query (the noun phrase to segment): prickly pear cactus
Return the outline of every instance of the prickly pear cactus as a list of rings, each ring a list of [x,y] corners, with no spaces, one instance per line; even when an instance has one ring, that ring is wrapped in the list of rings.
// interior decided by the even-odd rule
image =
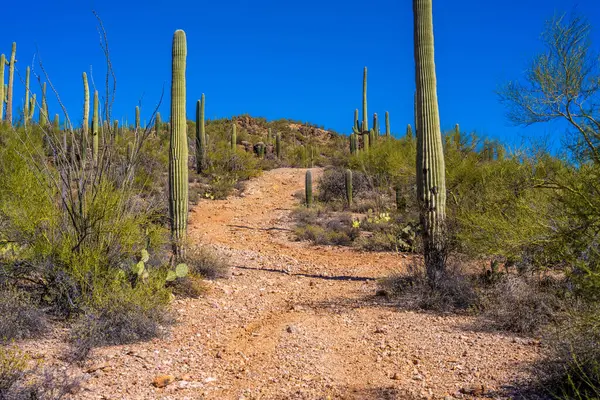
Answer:
[[[444,250],[444,228],[446,201],[445,167],[440,125],[437,95],[434,55],[434,46],[432,4],[432,0],[413,0],[414,28],[414,48],[416,75],[417,136],[417,191],[423,235],[425,263],[430,281],[435,284],[445,267]]]

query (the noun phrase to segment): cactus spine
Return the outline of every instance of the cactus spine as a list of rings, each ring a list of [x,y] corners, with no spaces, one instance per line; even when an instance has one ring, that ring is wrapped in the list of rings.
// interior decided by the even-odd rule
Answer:
[[[136,131],[140,129],[141,125],[140,124],[140,110],[139,106],[136,106],[135,109],[135,129]]]
[[[186,36],[184,30],[177,30],[173,35],[172,56],[171,110],[170,124],[171,128],[169,163],[169,203],[174,259],[179,260],[184,257],[184,244],[187,232],[188,196],[188,148],[186,128],[186,61],[187,51]]]
[[[98,90],[94,91],[93,105],[92,128],[92,157],[94,165],[96,165],[98,161],[99,143],[99,103]]]
[[[414,32],[414,51],[416,72],[417,140],[417,190],[421,223],[423,227],[424,256],[429,282],[435,285],[445,267],[444,254],[444,229],[446,196],[445,173],[445,167],[440,126],[435,73],[432,4],[432,0],[413,0]]]
[[[353,186],[352,185],[352,171],[348,168],[345,173],[345,180],[346,198],[348,206],[349,207],[351,207],[352,203]]]
[[[312,174],[310,170],[306,170],[305,181],[305,201],[306,207],[310,208],[312,205],[313,200],[312,185]]]
[[[237,125],[235,121],[234,121],[232,125],[231,143],[231,147],[234,152],[235,152],[237,144]],[[270,133],[270,128],[269,131]]]
[[[16,42],[13,42],[12,47],[11,55],[9,64],[9,74],[7,90],[6,109],[6,120],[10,126],[12,124],[13,118],[12,114],[13,110],[13,95],[14,67],[16,55]]]
[[[385,118],[386,134],[385,134],[387,138],[391,137],[390,123],[389,116],[389,112],[386,111],[385,114]]]
[[[204,117],[205,103],[205,95],[202,93],[201,100],[197,101],[196,108],[196,169],[197,173],[202,173],[206,167],[207,141],[206,137]]]
[[[278,159],[281,159],[281,135],[278,131],[278,133],[276,133],[276,155]]]

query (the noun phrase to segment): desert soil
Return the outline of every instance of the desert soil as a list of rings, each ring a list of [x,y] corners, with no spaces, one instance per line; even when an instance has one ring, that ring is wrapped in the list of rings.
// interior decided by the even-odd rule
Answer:
[[[299,205],[294,193],[303,190],[305,169],[275,169],[249,182],[242,196],[220,201],[201,200],[191,211],[189,232],[193,242],[212,247],[230,258],[233,267],[230,279],[210,281],[207,295],[199,299],[176,299],[173,305],[179,321],[165,338],[137,344],[96,349],[87,364],[77,370],[86,380],[75,398],[94,399],[399,399],[506,398],[506,387],[528,377],[526,368],[539,354],[538,342],[487,329],[473,317],[407,311],[383,297],[376,296],[377,279],[402,270],[412,260],[411,256],[393,253],[367,253],[344,247],[318,246],[294,240],[290,212]],[[163,388],[157,388],[151,382],[161,375],[171,375],[174,381]],[[313,177],[322,172],[314,168]]]

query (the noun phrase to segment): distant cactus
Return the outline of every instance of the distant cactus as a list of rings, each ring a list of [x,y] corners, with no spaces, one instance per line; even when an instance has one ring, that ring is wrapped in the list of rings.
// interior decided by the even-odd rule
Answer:
[[[376,137],[380,135],[380,127],[377,113],[374,113],[373,116],[373,126],[374,136]]]
[[[16,42],[13,42],[12,47],[11,55],[9,64],[9,74],[7,90],[6,109],[6,120],[9,125],[12,125],[13,119],[13,97],[14,85],[13,87],[14,79],[14,69],[16,54]]]
[[[205,128],[205,95],[202,93],[201,100],[197,101],[196,106],[196,172],[199,174],[205,171],[206,166],[207,146],[207,142]]]
[[[155,132],[156,136],[159,136],[161,125],[161,117],[159,112],[156,113],[155,122]]]
[[[237,125],[235,121],[234,121],[232,125],[231,144],[232,151],[234,151],[235,152],[237,144]],[[270,128],[269,131],[270,133]]]
[[[416,97],[417,113],[417,190],[423,236],[425,263],[429,279],[432,284],[437,284],[441,271],[445,270],[444,245],[444,226],[446,207],[445,167],[441,136],[435,72],[432,6],[432,0],[413,0],[414,28],[414,47],[417,93]]]
[[[26,68],[25,92],[24,116],[24,124],[27,125],[28,121],[32,119],[34,114],[36,101],[35,94],[30,98],[30,68],[28,65]]]
[[[187,234],[188,192],[188,146],[186,128],[186,61],[187,51],[186,36],[184,30],[177,30],[173,35],[172,56],[171,110],[170,124],[171,128],[169,163],[169,205],[174,257],[179,261],[185,257],[184,245]]]
[[[94,165],[97,165],[98,160],[99,146],[99,103],[98,92],[96,89],[94,92],[93,105],[92,128],[92,158]]]
[[[353,198],[352,196],[353,194],[352,175],[352,171],[348,168],[345,173],[345,182],[346,198],[348,206],[349,207],[351,207]]]
[[[413,132],[412,128],[410,124],[408,124],[407,127],[405,136],[408,141],[412,141],[413,137]]]
[[[453,134],[453,139],[454,145],[456,148],[456,149],[460,150],[462,145],[461,142],[461,134],[459,125],[458,122],[455,126]]]
[[[357,153],[358,147],[358,143],[357,139],[358,135],[354,133],[352,133],[349,137],[350,148],[350,152],[353,156],[354,155]]]
[[[272,137],[272,129],[270,128],[268,128],[267,135],[267,143],[271,143]]]
[[[58,133],[60,130],[59,118],[59,114],[55,114],[53,124],[53,129],[55,133]]]
[[[135,109],[135,130],[139,130],[141,126],[140,123],[140,110],[139,106],[136,106]]]
[[[4,76],[5,70],[6,58],[4,54],[0,54],[0,123],[4,122],[3,121],[4,109],[4,104],[6,101],[6,96],[5,85],[4,80],[5,80]]]
[[[368,126],[367,102],[367,68],[365,65],[363,73],[363,87],[362,102],[362,106],[363,118],[361,128],[363,134],[369,131]]]
[[[42,96],[41,107],[39,113],[39,125],[43,127],[47,126],[49,122],[49,117],[46,94],[47,86],[46,82],[44,82],[42,86]]]
[[[310,170],[306,170],[305,181],[305,204],[307,208],[311,208],[313,200],[312,183],[312,174]]]
[[[391,137],[390,123],[389,116],[389,112],[386,111],[385,114],[385,118],[386,132],[385,136],[389,138],[390,137]]]
[[[354,114],[354,125],[353,129],[354,133],[360,132],[359,114],[359,110],[357,109],[355,109]]]
[[[276,154],[278,159],[281,159],[281,134],[278,132],[276,135]]]
[[[114,131],[113,135],[116,136],[119,134],[119,122],[118,120],[114,120],[113,125],[113,131]]]
[[[365,134],[364,136],[363,134],[363,149],[366,151],[364,152],[368,152],[370,145],[370,141],[369,134]]]

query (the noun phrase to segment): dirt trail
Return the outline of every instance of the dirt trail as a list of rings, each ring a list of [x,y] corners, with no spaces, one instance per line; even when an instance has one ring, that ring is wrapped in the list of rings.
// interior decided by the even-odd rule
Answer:
[[[488,396],[519,377],[525,377],[524,367],[537,356],[539,349],[530,342],[499,333],[475,329],[471,318],[402,311],[382,298],[374,297],[377,279],[403,267],[409,258],[393,253],[362,253],[348,248],[312,245],[293,241],[289,213],[299,202],[292,195],[303,188],[305,169],[276,169],[248,183],[244,196],[220,201],[201,201],[190,214],[190,234],[193,241],[211,245],[230,257],[234,266],[231,279],[212,282],[209,294],[205,298],[177,300],[174,306],[180,321],[167,338],[126,346],[109,347],[96,351],[92,364],[111,366],[91,374],[80,396],[87,399],[389,399],[476,397],[459,395],[461,389],[484,385]],[[149,385],[158,374],[172,374],[181,379],[162,389]],[[316,168],[312,174],[318,176],[322,172]]]

